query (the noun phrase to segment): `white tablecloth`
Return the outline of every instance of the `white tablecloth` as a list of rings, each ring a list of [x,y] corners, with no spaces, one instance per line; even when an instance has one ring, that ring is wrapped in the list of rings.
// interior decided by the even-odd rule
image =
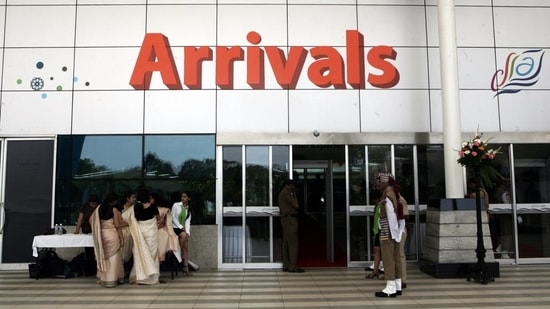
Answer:
[[[33,256],[36,257],[38,256],[38,248],[56,248],[79,247],[94,247],[93,236],[90,234],[64,234],[62,235],[45,235],[35,236],[33,240],[32,246]]]

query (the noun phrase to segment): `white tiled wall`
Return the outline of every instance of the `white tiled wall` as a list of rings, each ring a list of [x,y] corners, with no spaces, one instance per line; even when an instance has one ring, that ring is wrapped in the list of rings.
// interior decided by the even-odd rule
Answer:
[[[238,132],[275,133],[302,132],[440,132],[442,128],[437,0],[409,0],[148,0],[0,0],[0,39],[2,45],[0,135],[89,134],[148,133],[152,134]],[[456,0],[457,46],[462,130],[506,131],[550,131],[550,123],[543,118],[550,113],[547,100],[550,89],[550,66],[544,53],[550,41],[550,2],[546,0],[499,0]],[[399,82],[390,89],[380,89],[366,82],[365,89],[354,89],[347,83],[347,89],[319,88],[309,78],[309,69],[313,62],[329,64],[323,59],[315,61],[308,52],[314,47],[330,48],[334,63],[341,62],[346,77],[346,30],[357,30],[364,36],[365,56],[376,46],[392,46],[397,54],[396,60],[386,59],[400,74]],[[253,89],[247,82],[247,47],[253,46],[246,37],[253,30],[262,37],[259,47],[273,46],[287,54],[289,49],[304,48],[308,53],[294,90],[287,90],[279,85],[268,57],[264,52],[265,90]],[[149,91],[136,90],[129,84],[145,33],[160,33],[167,37],[183,90],[168,90],[159,72],[153,72]],[[494,72],[508,69],[506,62],[510,55],[520,55],[516,63],[542,62],[540,73],[531,79],[537,82],[517,93],[496,95],[491,89]],[[201,90],[189,90],[184,84],[184,46],[211,48],[214,59],[202,62]],[[242,47],[244,59],[233,62],[233,90],[222,90],[216,84],[216,47]],[[365,76],[383,73],[365,60]],[[32,90],[31,83],[35,77],[42,80],[43,88]],[[543,49],[538,55],[523,55],[529,49]],[[529,66],[524,65],[511,72],[523,73]],[[289,74],[291,65],[283,64],[283,71]]]
[[[257,90],[225,90],[217,92],[217,130],[220,132],[265,132],[269,133],[280,132],[287,132],[289,125],[289,116],[287,96],[287,91],[275,90],[255,91]],[[257,130],[262,127],[261,131]]]

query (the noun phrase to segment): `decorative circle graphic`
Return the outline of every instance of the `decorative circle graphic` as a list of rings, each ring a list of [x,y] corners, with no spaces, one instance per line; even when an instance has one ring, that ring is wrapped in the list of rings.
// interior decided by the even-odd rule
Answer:
[[[36,77],[31,80],[31,84],[30,85],[32,89],[36,91],[36,90],[40,90],[44,87],[44,83],[43,79],[39,77]]]
[[[35,91],[45,91],[54,90],[61,92],[72,87],[67,88],[61,83],[65,80],[55,75],[51,75],[47,76],[45,71],[47,71],[44,61],[35,61],[35,69],[40,70],[46,69],[46,70],[39,72],[35,72],[35,77],[31,79],[30,84],[30,88]],[[57,66],[57,70],[61,70],[63,75],[71,72],[71,69],[67,65],[62,65],[58,67]],[[18,85],[24,85],[28,83],[28,80],[25,78],[17,78],[15,82]],[[73,82],[72,84],[73,88],[78,81],[79,83],[79,78],[73,75],[72,78]],[[46,93],[41,93],[40,96],[42,99],[46,99],[50,96]],[[90,82],[86,82],[85,85],[86,87],[90,86]],[[51,84],[56,79],[56,86]],[[53,85],[56,88],[50,89]],[[49,84],[45,83],[50,80]]]

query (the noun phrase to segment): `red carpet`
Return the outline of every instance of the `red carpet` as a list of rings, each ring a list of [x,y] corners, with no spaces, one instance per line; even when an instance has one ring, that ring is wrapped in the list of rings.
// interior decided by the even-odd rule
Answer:
[[[299,241],[298,264],[301,267],[346,267],[346,258],[345,251],[335,245],[334,259],[334,263],[332,263],[327,260],[326,246],[326,231],[310,218],[307,216],[301,216],[299,226]]]

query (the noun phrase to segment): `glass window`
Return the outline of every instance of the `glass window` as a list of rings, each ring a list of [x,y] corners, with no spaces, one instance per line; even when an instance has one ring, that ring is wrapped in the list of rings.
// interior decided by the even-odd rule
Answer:
[[[350,205],[367,205],[367,182],[365,146],[348,146],[349,160],[349,178],[350,190],[349,195]]]
[[[57,144],[55,210],[55,222],[61,222],[67,225],[72,225],[76,222],[81,205],[87,202],[88,198],[91,194],[97,194],[101,199],[108,191],[122,192],[130,187],[134,190],[139,181],[134,179],[141,177],[141,136],[95,136],[76,135],[72,136],[59,136]]]
[[[372,256],[368,256],[367,252],[372,252],[366,249],[373,246],[372,232],[372,225],[373,221],[372,216],[351,216],[349,221],[350,227],[350,232],[349,236],[350,240],[350,261],[359,261],[372,260],[373,258]],[[368,227],[371,227],[370,232]],[[367,223],[370,222],[370,225]]]
[[[283,186],[284,181],[289,178],[289,146],[273,146],[272,149],[272,198],[273,202],[271,206],[278,206],[278,197],[280,190]]]
[[[413,145],[395,145],[395,172],[396,180],[400,187],[400,192],[410,205],[414,203],[414,173],[413,150]]]
[[[243,263],[243,249],[245,249],[248,257],[250,255],[250,251],[251,245],[247,245],[247,247],[243,248],[243,243],[250,240],[249,235],[243,235],[242,217],[224,217],[223,219],[222,240],[223,238],[222,253],[222,259],[223,263]]]
[[[227,206],[231,207],[238,206],[242,206],[242,146],[224,146],[223,149],[223,206]]]
[[[509,151],[510,147],[507,145],[491,145],[492,147],[501,148],[500,152],[493,160],[491,165],[498,174],[498,176],[492,180],[490,184],[486,185],[486,189],[489,195],[489,200],[490,204],[511,204],[510,179],[510,160]],[[511,205],[507,206],[509,212],[511,213]]]
[[[386,171],[391,172],[392,168],[391,153],[391,147],[388,145],[382,145],[380,146],[368,146],[368,161],[369,183],[369,187],[371,190],[376,189],[376,175],[377,173]]]
[[[418,168],[419,204],[427,205],[430,199],[438,199],[445,198],[446,194],[445,183],[445,175],[444,160],[443,145],[417,145],[417,152]]]
[[[269,205],[269,150],[268,146],[246,146],[246,206],[265,206]]]
[[[247,245],[251,247],[246,250],[247,258],[247,262],[255,263],[270,262],[270,230],[269,217],[247,217],[246,221]]]
[[[101,199],[108,192],[116,192],[121,196],[128,191],[135,192],[139,186],[144,186],[154,192],[161,194],[169,200],[172,193],[183,190],[190,191],[194,196],[193,223],[211,224],[215,223],[215,155],[215,139],[213,135],[189,135],[157,136],[127,135],[71,135],[73,136],[58,136],[56,165],[55,222],[61,222],[65,224],[74,224],[78,216],[78,211],[91,194],[97,194]]]
[[[193,214],[192,218],[193,224],[215,224],[214,212],[215,208],[215,139],[213,135],[151,135],[144,138],[144,163],[145,185],[153,192],[160,194],[172,203],[180,201],[181,192],[186,191],[191,197],[190,205]]]
[[[548,203],[550,200],[550,188],[548,178],[550,167],[546,166],[550,160],[550,145],[546,144],[523,144],[514,146],[514,156],[516,196],[517,203]]]
[[[71,152],[73,161],[74,179],[103,179],[108,177],[119,178],[132,178],[141,175],[141,136],[80,136],[73,139]]]
[[[514,145],[515,195],[518,217],[512,223],[517,222],[518,234],[519,258],[532,258],[549,257],[550,253],[548,241],[550,234],[550,215],[543,213],[539,203],[548,203],[550,199],[549,171],[550,153],[550,145],[546,144],[523,144],[519,145]],[[503,247],[503,256],[505,254]]]

